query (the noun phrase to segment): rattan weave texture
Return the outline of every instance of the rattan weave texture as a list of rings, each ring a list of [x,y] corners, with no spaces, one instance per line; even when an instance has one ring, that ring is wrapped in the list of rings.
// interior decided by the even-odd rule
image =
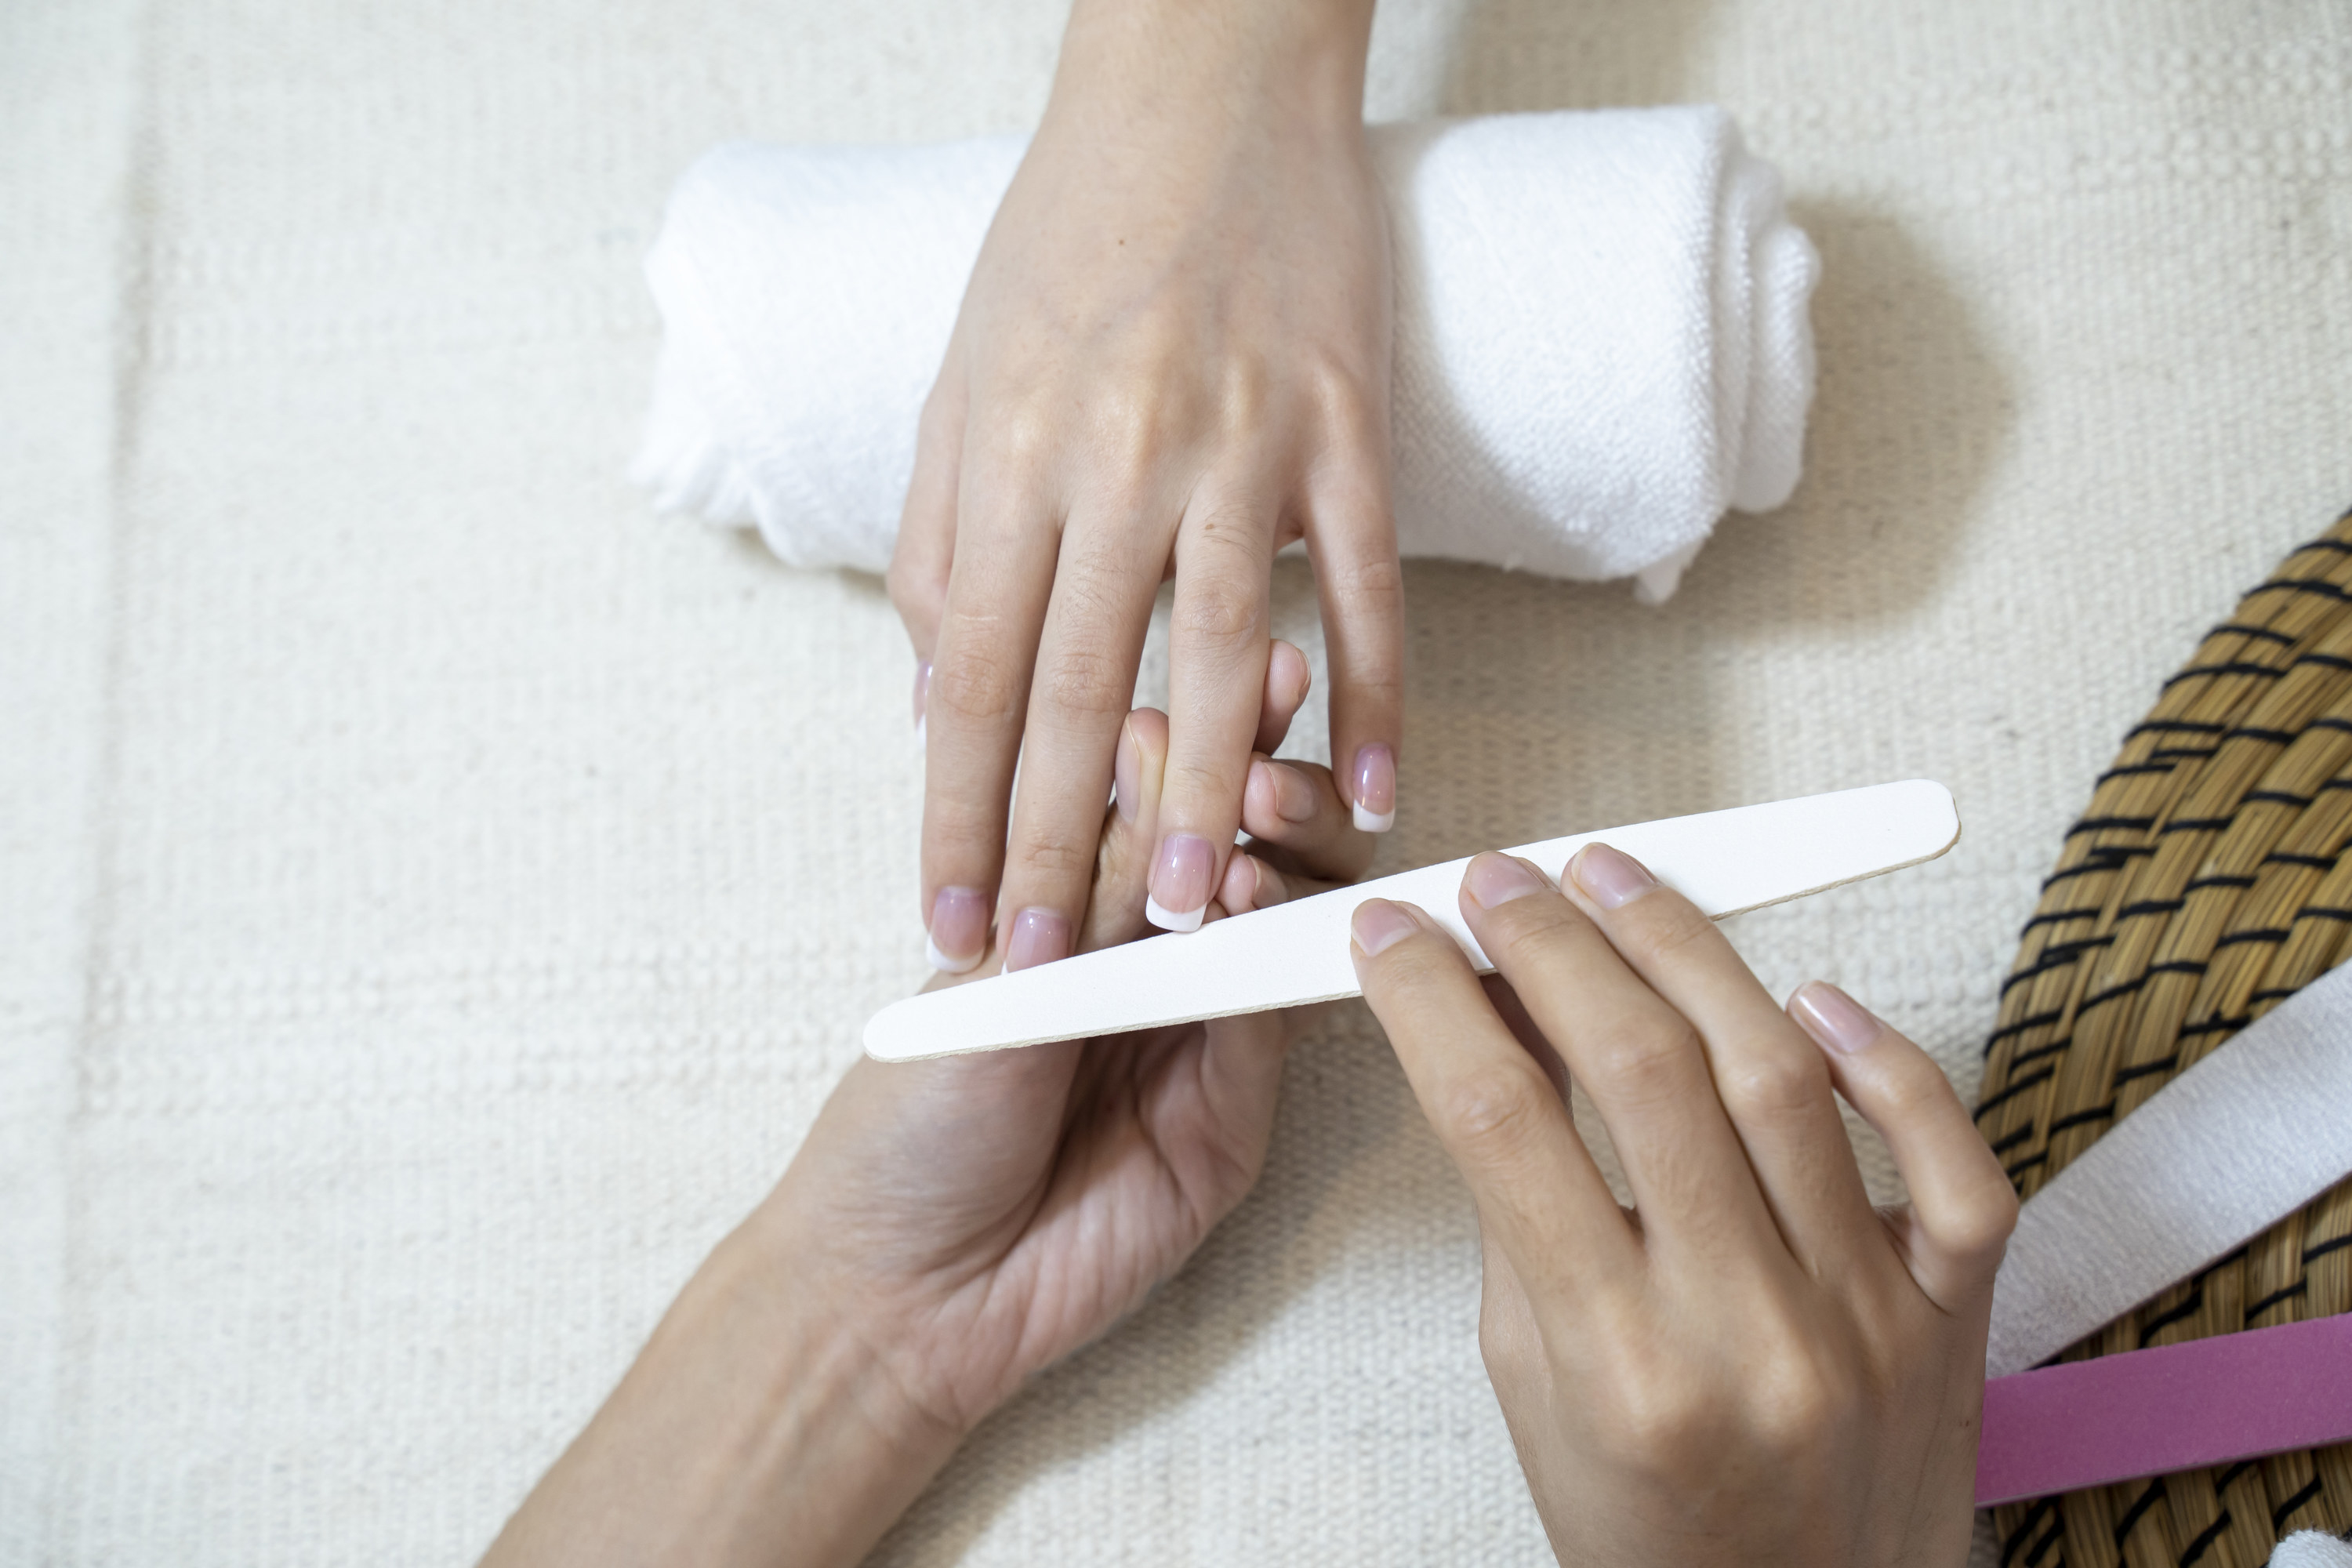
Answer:
[[[2172,1079],[2352,951],[2352,511],[2296,551],[2204,639],[2096,784],[2024,930],[1988,1053],[1978,1123],[2025,1197]],[[2284,1531],[2352,1527],[2352,1444],[2014,1504],[1999,1510],[2004,1565],[2259,1568]],[[2238,1251],[2064,1352],[2070,1360],[2352,1310],[2352,1181],[2344,1183]]]

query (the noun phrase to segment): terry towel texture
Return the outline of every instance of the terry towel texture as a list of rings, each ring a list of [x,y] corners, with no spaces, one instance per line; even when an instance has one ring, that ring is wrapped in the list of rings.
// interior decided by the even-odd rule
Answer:
[[[1640,576],[1643,597],[1663,598],[1726,510],[1769,510],[1786,501],[1798,479],[1814,365],[1807,308],[1819,268],[1812,245],[1787,218],[1778,173],[1747,152],[1729,116],[1711,108],[1496,116],[1374,127],[1370,141],[1391,220],[1395,277],[1394,500],[1402,553],[1484,563],[1578,580]],[[942,357],[972,262],[1026,142],[1003,137],[907,149],[722,144],[694,163],[677,189],[646,269],[666,324],[653,411],[635,474],[666,508],[758,527],[777,555],[797,566],[887,567],[911,468],[918,414]]]

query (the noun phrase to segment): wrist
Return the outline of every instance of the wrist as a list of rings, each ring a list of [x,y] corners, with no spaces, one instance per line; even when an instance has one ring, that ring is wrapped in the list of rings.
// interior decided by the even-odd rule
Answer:
[[[673,1561],[846,1568],[863,1558],[951,1455],[959,1435],[927,1418],[898,1394],[883,1363],[794,1269],[794,1259],[768,1247],[756,1219],[722,1242],[681,1293],[612,1396],[513,1517],[484,1561],[484,1568],[534,1563],[591,1564]]]
[[[1117,125],[1149,124],[1153,119],[1196,132],[1223,125],[1259,128],[1270,125],[1360,136],[1366,56],[1372,12],[1369,0],[1075,0],[1046,114],[1048,121],[1090,116],[1097,107]]]
[[[965,1432],[911,1397],[862,1319],[859,1303],[829,1288],[820,1253],[763,1210],[719,1246],[677,1305],[682,1337],[735,1348],[732,1373],[745,1394],[743,1445],[731,1462],[750,1464],[741,1482],[751,1496],[789,1498],[795,1562],[856,1562],[953,1454]],[[818,1540],[837,1547],[819,1553],[804,1550]]]

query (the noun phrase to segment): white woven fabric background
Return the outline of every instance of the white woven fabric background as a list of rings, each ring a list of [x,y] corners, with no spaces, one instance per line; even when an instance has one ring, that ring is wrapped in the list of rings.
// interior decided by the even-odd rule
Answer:
[[[649,515],[623,479],[657,338],[636,266],[676,172],[719,137],[920,141],[1027,126],[1043,102],[1062,15],[1055,0],[326,5],[283,0],[22,0],[0,9],[0,1558],[19,1563],[415,1563],[467,1559],[599,1400],[687,1271],[785,1163],[870,1012],[919,977],[908,652],[875,582],[784,573],[751,544]],[[1967,1093],[2016,927],[2093,777],[2207,622],[2352,498],[2352,15],[2336,0],[2052,5],[2042,0],[1389,0],[1375,50],[1374,114],[1715,100],[1782,169],[1825,261],[1811,472],[1787,513],[1727,525],[1668,607],[1464,566],[1410,571],[1412,706],[1391,868],[1582,827],[1918,773],[1954,787],[1968,833],[1936,866],[1740,921],[1738,937],[1776,987],[1833,975],[1932,1045]],[[1263,1188],[1139,1316],[994,1419],[882,1550],[888,1563],[1538,1563],[1548,1557],[1475,1352],[1475,1254],[1466,1204],[1360,1012],[1299,1048]],[[1312,599],[1285,564],[1285,626],[1306,637]]]

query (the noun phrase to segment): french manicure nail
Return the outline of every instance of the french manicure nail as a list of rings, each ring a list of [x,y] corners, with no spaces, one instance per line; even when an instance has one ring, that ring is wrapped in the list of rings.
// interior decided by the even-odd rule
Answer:
[[[1420,927],[1404,910],[1390,900],[1377,899],[1364,901],[1355,910],[1351,921],[1351,933],[1358,948],[1367,956],[1375,956],[1397,942],[1418,931]]]
[[[1814,980],[1800,987],[1790,1000],[1790,1014],[1822,1046],[1843,1054],[1852,1054],[1866,1048],[1877,1039],[1883,1026],[1880,1021],[1836,985]]]
[[[1540,876],[1525,863],[1508,855],[1489,852],[1474,858],[1465,876],[1465,885],[1481,909],[1492,910],[1513,900],[1543,890],[1549,886]]]
[[[976,966],[986,951],[989,919],[988,900],[977,889],[966,887],[944,887],[935,896],[932,916],[927,933],[927,956],[934,968],[945,973],[962,973]]]
[[[1067,919],[1054,910],[1038,906],[1023,910],[1014,919],[1007,942],[1003,969],[1007,973],[1060,960],[1068,955],[1070,948],[1070,927]]]
[[[1382,742],[1362,746],[1356,755],[1352,813],[1354,825],[1359,830],[1375,834],[1388,832],[1394,824],[1396,784],[1394,755],[1391,748]]]
[[[1579,887],[1603,909],[1616,909],[1639,898],[1657,887],[1654,879],[1639,861],[1604,844],[1593,843],[1580,849],[1571,861],[1569,869]]]
[[[1123,723],[1115,754],[1114,779],[1114,801],[1120,818],[1131,824],[1136,818],[1139,802],[1140,782],[1140,751],[1130,724]]]
[[[1187,832],[1165,837],[1150,880],[1145,913],[1150,922],[1170,931],[1191,932],[1201,926],[1211,891],[1210,883],[1214,868],[1214,851],[1208,839]]]
[[[919,660],[915,673],[912,703],[914,727],[919,747],[925,744],[927,738],[927,698],[932,666],[929,660]]]

